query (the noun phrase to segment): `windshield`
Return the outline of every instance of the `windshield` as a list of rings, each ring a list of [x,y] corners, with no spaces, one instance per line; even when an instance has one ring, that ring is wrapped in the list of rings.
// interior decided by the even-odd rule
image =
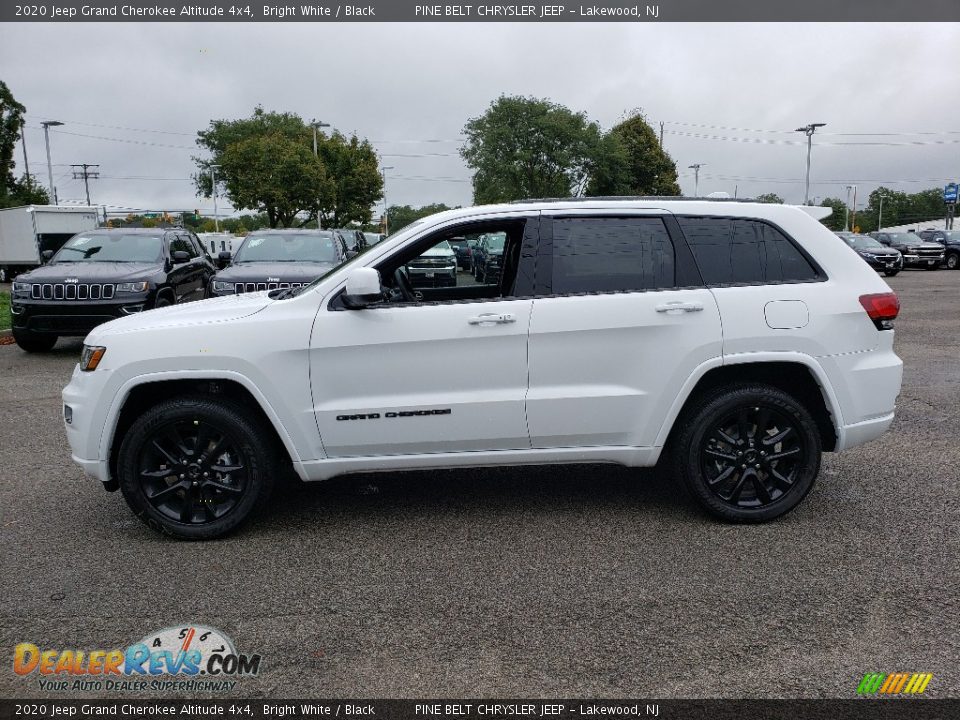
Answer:
[[[84,234],[73,237],[65,243],[52,259],[52,262],[158,262],[162,254],[162,235],[107,233]]]
[[[506,237],[507,236],[503,233],[488,235],[486,239],[488,247],[492,250],[503,250]]]
[[[847,244],[854,248],[866,250],[869,249],[885,249],[885,246],[871,237],[859,235],[850,235],[843,238]]]
[[[897,242],[903,244],[919,244],[925,242],[920,236],[915,233],[894,233],[889,236],[894,242]]]
[[[324,233],[300,233],[252,234],[247,237],[234,256],[234,263],[253,262],[313,262],[336,263],[340,259],[336,249],[333,233]]]

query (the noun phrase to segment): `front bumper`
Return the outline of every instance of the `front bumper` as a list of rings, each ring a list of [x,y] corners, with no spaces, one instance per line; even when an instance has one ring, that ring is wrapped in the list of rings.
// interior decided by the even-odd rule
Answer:
[[[937,255],[929,255],[903,254],[903,260],[904,266],[911,267],[933,267],[938,266],[944,261],[944,253]]]
[[[407,272],[412,286],[417,287],[448,287],[455,286],[457,282],[457,268],[455,264],[450,266],[424,267],[407,266]]]
[[[867,263],[870,267],[878,271],[899,270],[903,268],[903,260],[902,256],[892,256],[890,257],[876,256],[872,258],[861,256]]]
[[[109,488],[111,481],[108,459],[98,457],[102,426],[94,422],[97,402],[109,378],[109,373],[103,371],[83,372],[77,364],[74,369],[70,382],[62,392],[63,405],[70,408],[70,422],[63,421],[73,461],[79,465],[85,473],[99,479]]]
[[[107,301],[86,301],[82,302],[23,300],[19,298],[12,299],[11,304],[12,327],[16,331],[63,336],[85,336],[95,327],[109,321],[139,312],[152,306],[147,295],[143,294],[120,299],[115,298]]]

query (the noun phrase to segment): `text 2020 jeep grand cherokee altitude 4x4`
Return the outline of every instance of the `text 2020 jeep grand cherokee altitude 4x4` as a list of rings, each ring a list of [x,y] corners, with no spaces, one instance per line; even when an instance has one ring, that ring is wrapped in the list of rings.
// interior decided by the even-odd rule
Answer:
[[[800,207],[732,202],[593,199],[586,201],[532,202],[452,210],[419,221],[303,288],[223,297],[116,320],[92,330],[63,398],[66,429],[75,461],[111,489],[119,487],[132,510],[152,527],[182,538],[209,538],[228,532],[266,503],[280,467],[290,465],[303,480],[322,480],[344,473],[422,468],[586,462],[652,466],[665,455],[699,504],[728,521],[766,521],[790,511],[808,493],[818,473],[822,451],[840,451],[876,438],[891,425],[903,367],[892,348],[898,301],[885,282],[850,249]],[[412,260],[448,238],[482,233],[505,233],[504,259],[496,283],[413,289],[404,267]]]

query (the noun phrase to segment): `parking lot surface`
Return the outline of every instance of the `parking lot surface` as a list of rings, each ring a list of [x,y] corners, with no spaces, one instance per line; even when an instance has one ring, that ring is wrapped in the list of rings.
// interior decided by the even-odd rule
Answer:
[[[0,671],[2,697],[130,697],[130,693],[41,692],[36,676],[16,677],[9,663],[15,644],[28,641],[43,648],[120,649],[161,628],[192,622],[216,627],[232,637],[239,651],[263,655],[260,675],[240,681],[232,696],[275,697],[597,696],[602,697],[853,697],[864,672],[932,672],[928,697],[960,696],[960,541],[960,273],[909,271],[889,280],[904,306],[896,325],[896,349],[905,362],[904,384],[893,429],[876,442],[827,457],[814,490],[799,508],[778,522],[757,526],[724,525],[703,516],[673,483],[667,468],[644,472],[614,467],[558,467],[435,472],[348,478],[281,491],[269,513],[224,541],[185,544],[158,536],[132,517],[119,493],[109,494],[72,464],[62,428],[60,394],[78,357],[80,340],[62,341],[50,355],[29,356],[14,346],[0,347],[0,534],[3,544],[0,644],[9,659]]]

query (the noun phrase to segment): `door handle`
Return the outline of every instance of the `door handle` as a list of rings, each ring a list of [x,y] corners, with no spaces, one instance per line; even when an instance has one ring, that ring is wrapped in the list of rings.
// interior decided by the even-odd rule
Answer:
[[[471,325],[492,324],[506,324],[516,322],[516,317],[512,314],[505,314],[487,313],[468,318],[467,322]]]
[[[661,313],[696,312],[702,311],[704,308],[703,304],[699,302],[686,302],[676,301],[655,306],[656,312]]]

